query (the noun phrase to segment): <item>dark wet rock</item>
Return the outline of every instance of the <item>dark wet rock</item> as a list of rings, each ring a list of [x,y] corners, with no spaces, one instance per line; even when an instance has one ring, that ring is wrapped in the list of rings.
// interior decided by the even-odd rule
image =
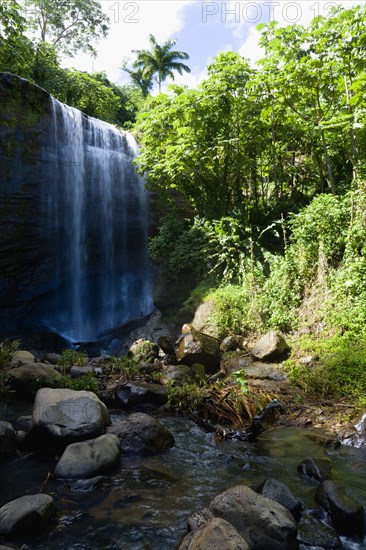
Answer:
[[[167,403],[168,397],[167,389],[164,385],[158,384],[151,384],[144,382],[129,382],[118,385],[116,389],[115,394],[121,404],[125,406],[132,406],[149,403],[159,406]]]
[[[26,432],[27,432],[31,429],[32,425],[32,415],[25,415],[17,418],[15,422],[15,428],[18,430],[22,430]]]
[[[323,548],[324,550],[341,548],[342,544],[340,539],[335,530],[310,514],[302,514],[302,516],[298,525],[298,541],[301,543],[312,547],[317,546]]]
[[[262,360],[270,360],[277,359],[284,355],[284,353],[288,351],[289,347],[281,334],[275,331],[270,331],[256,342],[251,350],[252,355],[257,359]]]
[[[364,509],[361,503],[360,503],[337,484],[330,480],[326,480],[318,487],[315,495],[315,499],[328,513],[332,521],[334,527],[338,534],[349,536],[359,536],[363,535],[364,529]]]
[[[187,522],[187,527],[189,531],[194,531],[206,523],[212,520],[214,517],[213,513],[207,508],[203,508],[203,509],[193,513],[188,517]]]
[[[24,350],[17,350],[13,355],[11,362],[11,366],[13,367],[17,367],[23,365],[36,362],[35,361],[35,357],[31,352]]]
[[[283,483],[275,479],[268,478],[257,488],[257,492],[262,495],[282,505],[296,518],[297,520],[302,509],[302,505],[300,501],[296,499],[288,487]]]
[[[185,365],[179,365],[175,366],[171,365],[166,367],[163,371],[163,382],[166,383],[173,381],[177,383],[184,383],[189,381],[194,377],[195,373],[191,368]]]
[[[57,353],[47,353],[44,357],[43,361],[54,365],[58,365],[62,360],[62,355]]]
[[[207,373],[213,374],[218,370],[220,361],[220,349],[218,340],[208,335],[195,330],[190,330],[182,335],[178,341],[175,350],[178,361],[191,367],[195,363],[201,363],[205,366]]]
[[[78,480],[71,484],[70,489],[76,492],[90,492],[98,488],[103,485],[103,483],[107,480],[106,476],[99,475],[95,477],[87,479],[82,479]]]
[[[238,337],[233,335],[229,336],[228,336],[221,342],[220,349],[223,353],[236,350],[241,347],[240,346],[241,344]]]
[[[7,536],[20,535],[25,535],[32,532],[37,531],[48,524],[55,514],[56,510],[53,498],[46,494],[36,494],[21,497],[8,503],[0,508],[0,534]]]
[[[13,455],[16,451],[16,443],[15,432],[12,424],[8,422],[0,421],[0,459],[8,458],[8,457]]]
[[[72,366],[70,370],[70,376],[73,378],[77,378],[90,374],[92,374],[94,371],[93,367],[89,366]]]
[[[159,421],[151,416],[144,413],[135,413],[130,415],[125,419],[118,422],[108,429],[108,432],[117,435],[120,441],[122,454],[146,454],[164,451],[174,446],[174,438],[170,431],[163,426]]]
[[[234,526],[242,537],[247,541],[251,550],[290,550],[299,548],[296,538],[296,524],[290,512],[281,505],[255,492],[246,485],[237,485],[225,491],[213,499],[209,505],[209,509],[216,517],[220,517],[226,520]]]
[[[61,379],[61,374],[50,365],[41,363],[28,363],[15,368],[10,369],[9,372],[11,382],[16,392],[22,396],[33,397],[39,388],[53,388],[57,387]]]
[[[331,471],[330,469],[331,465],[329,461],[318,459],[316,463],[312,457],[306,457],[297,468],[299,474],[305,477],[311,478],[319,482],[325,481],[331,477]],[[319,465],[321,462],[321,468]]]
[[[158,345],[164,353],[164,354],[171,355],[175,355],[174,352],[174,343],[172,339],[168,336],[164,335],[159,336],[159,337],[157,341]]]
[[[249,550],[249,545],[238,532],[233,525],[221,518],[215,518],[198,528],[193,534],[189,533],[179,546],[179,550],[243,550]]]
[[[143,362],[152,361],[158,357],[159,347],[154,343],[148,340],[141,338],[133,343],[130,347],[128,351],[128,355],[138,362]]]
[[[120,453],[120,447],[118,437],[109,433],[90,440],[75,443],[68,445],[57,464],[54,475],[58,478],[72,478],[77,479],[90,477],[105,471],[116,465],[119,461]]]
[[[272,380],[275,381],[283,381],[288,379],[288,374],[275,365],[270,365],[262,363],[255,363],[243,368],[246,377],[249,379]]]
[[[71,443],[87,440],[102,435],[106,427],[111,423],[107,408],[94,393],[87,391],[76,391],[68,389],[55,389],[43,388],[37,392],[34,405],[32,418],[33,424],[28,436],[31,446],[38,451],[54,453],[63,450]]]

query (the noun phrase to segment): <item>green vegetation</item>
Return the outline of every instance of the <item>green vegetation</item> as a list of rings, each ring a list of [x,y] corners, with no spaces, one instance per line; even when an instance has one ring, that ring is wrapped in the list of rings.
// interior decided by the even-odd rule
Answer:
[[[137,56],[133,64],[133,69],[128,69],[125,64],[123,69],[129,73],[132,80],[139,85],[145,97],[151,89],[153,82],[153,78],[156,74],[156,81],[158,85],[159,93],[161,90],[161,84],[170,76],[174,81],[174,70],[181,74],[184,72],[190,73],[190,68],[179,60],[189,60],[189,55],[185,52],[171,49],[176,45],[176,40],[172,39],[168,40],[161,45],[158,44],[154,35],[150,34],[149,39],[151,50],[132,50]]]
[[[72,378],[69,376],[63,376],[61,380],[56,385],[61,388],[65,388],[77,391],[88,391],[92,392],[96,394],[98,393],[98,385],[96,380],[93,374],[90,373],[83,376],[76,378]]]
[[[24,13],[21,4],[15,0],[11,0],[0,4],[0,72],[9,72],[25,78],[44,88],[57,99],[81,110],[87,114],[115,124],[121,127],[128,127],[135,119],[136,113],[143,101],[142,93],[137,85],[119,86],[109,81],[105,73],[96,73],[90,74],[72,69],[62,69],[60,62],[60,51],[71,56],[79,50],[90,51],[93,58],[98,54],[92,45],[92,41],[106,35],[108,28],[108,19],[102,14],[100,4],[93,0],[69,0],[60,3],[54,0],[27,0]],[[30,40],[25,34],[31,30],[40,32],[39,39]]]
[[[173,189],[191,205],[197,217],[187,220],[165,217],[150,245],[151,256],[167,279],[185,277],[188,269],[194,272],[197,286],[184,306],[193,312],[200,302],[210,301],[210,322],[220,336],[278,329],[291,334],[293,354],[289,364],[294,382],[315,395],[364,399],[365,386],[366,318],[366,170],[365,35],[366,7],[356,7],[351,9],[333,8],[327,17],[316,17],[307,29],[297,24],[280,29],[275,22],[259,27],[265,55],[255,70],[238,53],[220,53],[208,69],[208,78],[194,90],[172,85],[168,94],[150,98],[138,114],[136,132],[142,144],[142,153],[137,161],[140,171],[146,173],[149,187],[158,193]],[[318,358],[314,367],[301,366],[295,358],[307,353],[315,354]]]
[[[0,399],[6,395],[9,391],[8,383],[9,381],[9,376],[8,371],[11,365],[11,361],[14,353],[19,347],[19,340],[9,341],[4,341],[0,342]]]
[[[70,349],[67,349],[62,352],[62,357],[60,365],[65,367],[80,366],[87,366],[89,359],[86,353]]]
[[[236,427],[243,427],[243,423],[250,424],[254,416],[260,412],[272,399],[266,392],[260,391],[252,392],[247,386],[241,372],[239,372],[233,374],[232,380],[227,380],[213,384],[196,383],[192,382],[182,384],[170,383],[168,387],[168,402],[167,407],[173,409],[179,409],[180,412],[192,417],[198,418],[202,421],[217,422],[232,425]]]
[[[281,29],[276,22],[259,26],[264,56],[256,68],[236,52],[219,53],[208,68],[208,76],[195,90],[172,84],[167,94],[149,95],[155,77],[159,87],[167,77],[190,69],[181,62],[189,57],[187,53],[173,50],[174,39],[159,45],[151,34],[149,50],[138,50],[132,68],[123,67],[131,76],[132,85],[121,87],[111,83],[104,73],[90,74],[60,68],[59,47],[72,53],[84,45],[96,56],[91,39],[102,35],[108,30],[95,2],[88,2],[95,26],[86,27],[76,22],[70,35],[61,34],[75,7],[88,8],[84,0],[69,0],[60,6],[52,0],[29,0],[30,5],[44,8],[48,23],[39,41],[30,42],[25,33],[41,13],[26,21],[16,0],[0,4],[0,70],[14,72],[46,88],[55,97],[97,117],[125,127],[132,127],[141,145],[141,154],[136,162],[150,189],[162,197],[165,213],[150,244],[150,256],[168,282],[187,282],[196,287],[184,306],[193,311],[202,300],[213,304],[210,321],[220,336],[279,329],[290,334],[294,351],[289,363],[293,382],[316,395],[363,397],[365,392],[366,314],[366,109],[365,6],[329,9],[327,17],[316,17],[307,28],[294,24]],[[200,409],[196,389],[174,386],[171,390],[171,404],[187,399],[188,407]],[[182,210],[193,213],[190,220],[177,217],[168,198],[167,190],[188,206]],[[299,365],[296,357],[309,352],[319,357],[312,368]],[[112,369],[130,376],[136,366],[114,360]],[[245,393],[246,384],[239,376],[230,391]]]

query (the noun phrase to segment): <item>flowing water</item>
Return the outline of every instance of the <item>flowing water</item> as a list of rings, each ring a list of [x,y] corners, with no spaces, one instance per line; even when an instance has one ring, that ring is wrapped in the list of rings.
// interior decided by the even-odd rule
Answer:
[[[33,540],[25,540],[33,550],[52,548],[61,550],[173,550],[185,532],[187,515],[207,504],[216,495],[236,483],[245,483],[255,488],[266,478],[271,477],[284,481],[307,508],[316,508],[314,494],[317,482],[300,478],[295,468],[307,456],[328,463],[333,478],[366,507],[365,453],[359,450],[343,446],[335,450],[326,447],[327,435],[320,430],[284,427],[265,432],[256,442],[215,442],[213,434],[207,434],[194,424],[182,418],[165,417],[160,420],[175,434],[176,446],[165,453],[149,457],[123,457],[119,468],[104,481],[100,487],[90,492],[74,491],[69,483],[53,480],[49,481],[44,490],[55,497],[59,513],[57,523],[46,533]],[[27,493],[38,492],[54,463],[47,461],[41,462],[29,454],[3,464],[2,489],[0,497],[0,505]],[[366,549],[366,540],[357,542],[343,539],[343,548],[353,550]],[[20,412],[12,410],[15,417]]]
[[[50,98],[52,109],[53,138],[43,150],[43,199],[47,204],[44,226],[44,239],[49,241],[50,253],[53,257],[52,268],[54,272],[53,292],[49,293],[42,309],[41,322],[73,341],[85,341],[95,339],[100,332],[151,312],[153,308],[150,271],[147,249],[148,213],[148,196],[144,188],[144,181],[136,172],[132,161],[138,152],[133,136],[118,131],[111,125],[86,116],[79,111]]]

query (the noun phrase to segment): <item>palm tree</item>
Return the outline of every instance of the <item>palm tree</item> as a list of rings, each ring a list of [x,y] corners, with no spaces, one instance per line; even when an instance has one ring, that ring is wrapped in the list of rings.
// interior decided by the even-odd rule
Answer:
[[[122,70],[128,73],[133,83],[137,85],[141,90],[144,97],[146,97],[151,89],[153,84],[152,81],[152,77],[150,76],[145,77],[143,69],[135,69],[137,70],[130,69],[126,66],[121,66]]]
[[[186,52],[171,50],[176,43],[175,39],[168,40],[161,45],[158,44],[154,36],[151,33],[148,38],[151,45],[151,51],[147,50],[133,50],[137,55],[137,59],[133,64],[133,68],[142,70],[143,78],[152,78],[155,74],[160,93],[161,89],[161,84],[168,76],[174,80],[174,75],[173,71],[178,71],[181,76],[183,71],[190,73],[190,68],[179,60],[186,60],[190,58]]]

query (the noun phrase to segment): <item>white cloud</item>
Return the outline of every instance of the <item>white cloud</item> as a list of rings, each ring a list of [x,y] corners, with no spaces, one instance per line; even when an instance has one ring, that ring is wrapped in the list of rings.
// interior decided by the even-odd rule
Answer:
[[[255,27],[249,29],[249,33],[246,39],[238,51],[243,57],[251,61],[253,67],[259,59],[263,58],[264,52],[262,48],[258,45],[260,34]]]
[[[75,67],[81,70],[91,71],[94,66],[94,71],[106,71],[111,81],[127,81],[129,77],[119,70],[123,58],[134,58],[130,50],[148,48],[148,37],[150,33],[156,37],[158,42],[163,42],[180,30],[184,24],[184,9],[196,0],[176,1],[172,2],[160,1],[139,0],[130,2],[111,0],[102,0],[101,4],[104,12],[110,17],[111,23],[108,37],[100,42],[96,47],[98,56],[94,63],[88,54],[80,54],[71,59],[64,60],[63,65],[67,67]]]

